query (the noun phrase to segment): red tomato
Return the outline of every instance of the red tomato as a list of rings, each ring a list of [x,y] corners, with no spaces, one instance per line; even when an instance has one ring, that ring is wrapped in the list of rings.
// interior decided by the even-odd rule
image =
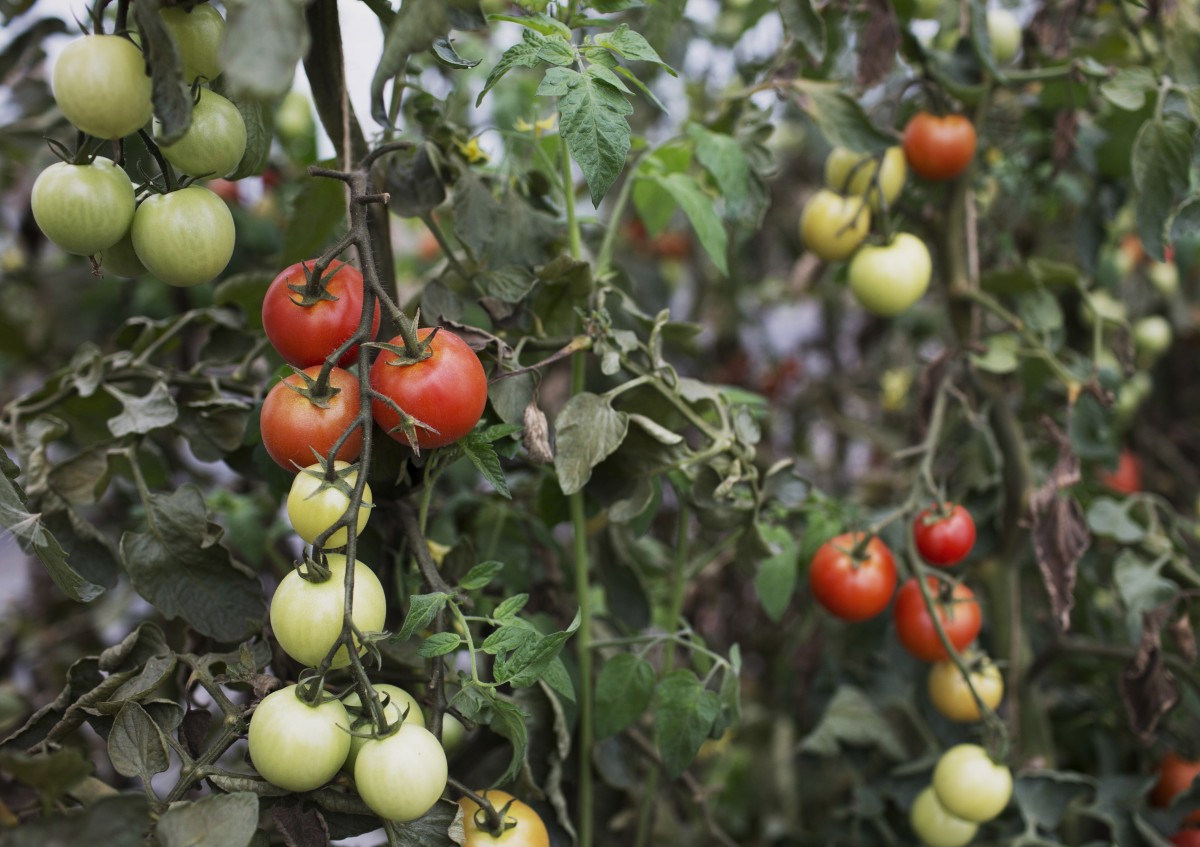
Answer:
[[[342,434],[355,422],[360,406],[360,392],[357,376],[336,366],[330,373],[330,387],[338,390],[334,396],[324,401],[324,406],[292,389],[304,389],[305,382],[299,374],[292,374],[272,387],[264,401],[260,417],[262,441],[269,455],[284,468],[292,472],[315,463],[314,450],[323,459]],[[359,457],[362,445],[362,429],[357,427],[346,439],[334,457],[351,463]],[[305,368],[303,373],[314,379],[320,374],[320,365]]]
[[[487,398],[487,378],[479,358],[463,340],[443,328],[434,335],[430,344],[431,355],[422,361],[407,365],[397,364],[400,358],[387,350],[381,351],[370,372],[370,383],[373,390],[392,401],[408,415],[432,428],[415,427],[419,448],[430,449],[452,443],[470,432],[481,417]],[[374,420],[395,439],[411,446],[400,425],[401,417],[391,405],[379,399],[373,399]],[[418,340],[424,340],[434,332],[432,328],[418,330]],[[403,347],[402,336],[396,336],[388,343]]]
[[[944,504],[941,510],[934,508],[926,509],[918,515],[913,524],[913,536],[917,551],[926,562],[941,567],[948,567],[956,564],[966,557],[974,545],[976,534],[975,524],[969,512],[960,504]]]
[[[329,268],[324,279],[325,293],[306,304],[303,290],[306,283],[305,269],[312,269],[316,261],[310,260],[287,267],[270,284],[263,301],[262,320],[267,337],[286,362],[300,368],[323,364],[327,356],[355,333],[359,326],[363,307],[363,277],[357,269],[343,262]],[[340,366],[349,367],[356,361],[358,345],[354,345],[337,361]],[[376,302],[372,321],[371,340],[380,326],[380,312]]]
[[[906,650],[919,659],[930,662],[948,659],[949,655],[939,638],[932,619],[928,613],[918,584],[915,579],[909,579],[901,587],[897,595],[893,613],[897,636]],[[962,651],[978,636],[982,622],[981,609],[972,590],[963,584],[955,585],[949,599],[943,600],[939,595],[941,584],[935,577],[926,577],[928,587],[933,595],[935,607],[949,641],[957,651]]]
[[[940,181],[952,179],[965,171],[973,159],[977,141],[975,128],[967,118],[961,115],[938,116],[927,112],[920,112],[912,117],[905,128],[902,143],[907,162],[914,172],[927,180]]]
[[[1115,492],[1128,495],[1137,493],[1142,490],[1142,464],[1140,458],[1128,448],[1124,447],[1120,452],[1116,469],[1111,471],[1102,468],[1098,470],[1096,476],[1099,483],[1105,487]]]
[[[1174,751],[1168,751],[1156,766],[1159,778],[1150,795],[1150,805],[1161,808],[1168,807],[1177,796],[1186,792],[1193,783],[1200,775],[1200,761],[1193,761],[1182,758]],[[1200,824],[1200,811],[1196,811],[1185,819],[1185,823]]]
[[[1200,847],[1200,829],[1194,828],[1181,830],[1168,840],[1176,847]]]
[[[809,583],[814,596],[821,605],[836,616],[845,620],[860,621],[874,617],[884,610],[891,598],[896,582],[896,569],[892,553],[878,537],[872,537],[865,546],[860,558],[856,559],[854,554],[863,537],[862,532],[839,535],[822,545],[813,557],[809,572]]]

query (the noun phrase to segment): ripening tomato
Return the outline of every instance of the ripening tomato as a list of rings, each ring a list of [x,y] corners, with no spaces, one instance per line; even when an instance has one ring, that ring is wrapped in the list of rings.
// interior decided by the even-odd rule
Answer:
[[[913,537],[917,551],[926,562],[941,567],[952,566],[963,560],[972,549],[976,536],[976,528],[969,511],[960,504],[947,504],[939,508],[926,509],[918,515],[913,524]]]
[[[373,686],[384,706],[383,710],[389,726],[398,723],[412,723],[424,727],[425,723],[424,715],[419,704],[412,695],[398,686],[376,682]],[[343,697],[343,701],[351,718],[351,729],[357,735],[352,735],[350,748],[345,764],[345,769],[352,774],[358,755],[364,743],[370,739],[364,734],[373,732],[374,728],[369,710],[363,706],[359,693],[355,690]]]
[[[300,699],[295,684],[270,693],[259,703],[250,719],[248,737],[250,758],[258,772],[272,784],[294,792],[311,791],[329,781],[343,765],[350,746],[349,722],[346,710],[340,701],[331,697],[315,707]]]
[[[813,557],[809,572],[810,587],[816,600],[836,617],[851,621],[861,621],[874,617],[884,610],[891,598],[896,582],[896,569],[892,553],[878,537],[871,537],[857,558],[857,548],[863,540],[863,533],[847,533],[835,537],[821,546]]]
[[[1112,472],[1104,468],[1099,468],[1096,473],[1097,481],[1103,486],[1117,493],[1129,495],[1136,494],[1142,490],[1142,464],[1140,459],[1129,447],[1123,447],[1120,451],[1116,468]]]
[[[306,296],[307,273],[314,273],[315,259],[290,265],[277,275],[268,288],[263,300],[262,315],[263,327],[268,339],[283,359],[294,366],[303,368],[320,364],[342,344],[354,335],[360,324],[363,309],[364,281],[359,270],[347,263],[335,262],[324,273],[322,289],[311,298]],[[350,347],[337,362],[341,367],[349,367],[357,360],[358,344]],[[369,340],[373,340],[380,326],[380,310],[375,302]]]
[[[862,197],[854,196],[846,197],[829,190],[823,189],[814,194],[806,203],[800,218],[800,232],[807,249],[826,261],[841,261],[851,256],[860,246],[870,230],[871,215],[869,205]]]
[[[549,833],[539,814],[528,805],[502,790],[489,789],[474,792],[486,799],[503,817],[500,833],[494,833],[488,830],[486,817],[480,805],[465,795],[458,802],[463,811],[463,824],[465,832],[463,847],[549,847]]]
[[[902,142],[907,162],[915,173],[927,180],[940,181],[952,179],[966,170],[974,156],[977,142],[975,129],[970,120],[961,115],[938,116],[927,112],[919,112],[910,119],[905,128]]]
[[[910,823],[914,832],[925,847],[963,847],[972,841],[978,831],[978,824],[961,819],[947,812],[939,801],[933,787],[929,785],[918,795],[910,811]]]
[[[151,83],[141,51],[128,38],[112,35],[86,35],[73,41],[64,48],[56,61],[52,75],[52,86],[55,99],[60,109],[70,122],[84,132],[104,139],[117,139],[136,132],[150,121],[152,113]]]
[[[1174,835],[1169,839],[1170,843],[1176,847],[1200,847],[1200,828],[1188,828],[1180,831]]]
[[[927,682],[930,699],[937,710],[946,717],[957,722],[973,722],[981,720],[982,716],[980,708],[971,692],[971,685],[988,708],[995,710],[1003,697],[1004,685],[1000,670],[989,660],[984,660],[980,666],[969,671],[970,685],[952,661],[938,661],[931,666]]]
[[[394,821],[410,821],[421,817],[433,807],[445,789],[448,775],[448,765],[444,749],[433,734],[423,727],[406,721],[391,735],[365,741],[359,751],[354,770],[355,785],[363,801],[380,817]]]
[[[947,660],[949,656],[939,637],[933,622],[926,608],[918,583],[914,577],[903,584],[897,594],[893,612],[894,622],[898,638],[907,651],[917,658],[929,662]],[[926,583],[933,597],[934,606],[950,643],[960,652],[975,640],[982,626],[981,609],[972,590],[964,584],[955,584],[949,598],[944,600],[939,595],[941,583],[934,577],[926,577]]]
[[[460,337],[443,328],[433,336],[429,346],[432,355],[414,364],[401,364],[398,355],[383,349],[370,370],[370,384],[375,391],[389,399],[408,415],[430,428],[415,426],[418,447],[425,449],[440,447],[458,440],[471,431],[482,415],[487,399],[487,378],[478,356]],[[401,416],[391,404],[375,398],[373,402],[374,420],[394,439],[411,445],[401,426]],[[423,341],[433,334],[432,328],[418,330],[418,340]],[[403,347],[403,338],[397,335],[388,343]]]
[[[311,544],[344,516],[350,507],[350,497],[333,482],[327,480],[320,464],[316,463],[301,470],[293,480],[286,502],[286,511],[293,528],[304,541]],[[373,501],[370,486],[364,483],[362,499],[355,527],[355,536],[360,535],[369,518]],[[355,487],[358,477],[357,469],[345,473],[350,464],[340,460],[334,462],[334,471],[349,491]],[[348,540],[347,528],[343,525],[324,542],[324,548],[333,549],[345,546]]]
[[[333,396],[316,400],[300,393],[306,382],[300,374],[292,374],[273,386],[265,398],[260,415],[262,444],[272,459],[289,471],[309,466],[319,457],[324,458],[345,431],[356,423],[360,410],[360,391],[357,377],[348,371],[336,367],[331,369],[329,383]],[[362,428],[356,426],[337,452],[335,459],[352,462],[358,458],[362,447]],[[321,366],[311,366],[302,372],[312,380],[318,377]]]
[[[846,195],[868,196],[872,211],[880,211],[880,187],[884,198],[890,207],[899,196],[906,180],[907,172],[903,150],[898,146],[888,147],[881,157],[866,153],[857,153],[842,147],[833,148],[826,159],[824,167],[824,180],[826,187]]]
[[[49,240],[66,252],[79,255],[91,255],[110,248],[127,235],[135,214],[135,199],[133,185],[125,171],[107,158],[95,157],[91,163],[78,165],[62,162],[50,165],[35,179],[30,198],[32,214],[39,227]]]
[[[1013,791],[1013,780],[1010,768],[992,760],[985,749],[975,744],[959,744],[944,752],[934,769],[932,785],[939,801],[946,811],[964,820],[976,823],[988,822],[998,816],[1008,804]]]
[[[1183,758],[1174,751],[1169,749],[1157,765],[1158,780],[1150,794],[1150,804],[1159,808],[1167,808],[1176,797],[1186,792],[1200,776],[1200,761],[1190,761]],[[1200,811],[1196,811],[1185,819],[1185,823],[1200,824]]]

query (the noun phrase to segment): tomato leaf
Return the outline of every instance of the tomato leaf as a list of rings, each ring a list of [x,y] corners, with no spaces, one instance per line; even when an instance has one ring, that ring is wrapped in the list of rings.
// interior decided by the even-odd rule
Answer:
[[[672,779],[680,776],[693,760],[710,731],[720,711],[720,700],[714,692],[705,690],[693,671],[686,669],[676,669],[663,676],[656,688],[654,731],[655,743],[663,760],[664,769]]]
[[[538,681],[548,665],[556,659],[565,643],[580,625],[580,616],[578,612],[566,630],[548,635],[543,635],[531,627],[523,630],[523,634],[514,649],[501,649],[496,651],[496,660],[493,667],[493,673],[497,682],[509,684],[516,688],[527,687]],[[504,629],[515,629],[510,625]]]
[[[634,722],[649,707],[654,695],[655,672],[652,666],[639,656],[629,653],[618,653],[604,664],[596,681],[595,698],[595,733],[597,738],[601,739],[619,732]]]
[[[633,113],[633,107],[617,88],[599,76],[598,65],[592,65],[586,72],[560,67],[550,68],[536,91],[538,96],[557,96],[561,132],[572,158],[579,166],[588,184],[593,205],[597,207],[623,168],[631,143],[631,131],[626,117]]]
[[[191,125],[193,103],[189,92],[184,83],[182,60],[174,40],[159,14],[160,0],[148,0],[134,7],[133,14],[151,71],[153,111],[159,122],[157,137],[161,143],[171,144],[179,140]]]
[[[783,527],[759,525],[759,532],[778,552],[760,562],[754,582],[759,598],[768,617],[774,622],[778,622],[790,604],[798,580],[799,550],[790,531]]]
[[[307,54],[311,40],[304,14],[307,3],[302,0],[243,0],[227,4],[228,14],[226,33],[221,46],[224,83],[235,94],[262,101],[270,100],[281,96],[289,90],[298,64]]]
[[[319,254],[321,250],[331,239],[345,217],[344,185],[337,180],[313,178],[306,181],[296,198],[284,229],[282,251],[279,264],[286,266]]]
[[[473,431],[458,442],[458,445],[483,477],[506,499],[511,499],[511,494],[496,452],[491,442],[484,439],[481,434]]]
[[[1130,516],[1127,504],[1109,497],[1099,497],[1089,507],[1087,513],[1087,523],[1092,532],[1098,535],[1112,538],[1123,544],[1133,544],[1141,540],[1146,534],[1145,529]]]
[[[498,561],[489,561],[476,564],[459,582],[459,587],[465,590],[476,590],[484,587],[494,579],[504,568],[503,563]]]
[[[400,631],[394,636],[390,640],[396,643],[403,643],[417,633],[425,629],[445,606],[451,595],[440,592],[411,596],[409,609]]]
[[[32,844],[45,845],[55,844],[70,847],[82,847],[89,844],[107,847],[141,847],[149,813],[148,802],[145,795],[124,793],[100,798],[79,810],[63,815],[54,815],[24,823],[19,826],[5,829],[0,836],[0,847],[27,847]]]
[[[781,0],[780,11],[785,29],[812,62],[818,65],[824,61],[826,50],[826,30],[824,20],[816,10],[810,0]]]
[[[797,84],[807,97],[806,110],[831,145],[845,147],[855,152],[876,153],[895,143],[895,139],[879,131],[869,119],[859,102],[848,95],[836,84],[797,79]]]
[[[0,751],[0,767],[17,781],[36,790],[45,802],[51,803],[91,775],[95,767],[77,748],[65,747],[45,754],[32,755],[11,750]]]
[[[1132,166],[1134,185],[1138,192],[1137,209],[1137,230],[1147,254],[1159,261],[1164,260],[1165,227],[1176,202],[1189,190],[1189,172],[1194,144],[1195,124],[1179,115],[1168,113],[1159,120],[1147,120],[1139,131],[1133,147]]]
[[[115,770],[123,776],[138,777],[147,785],[153,775],[167,770],[170,764],[167,743],[160,729],[142,706],[135,701],[128,701],[120,708],[108,737],[108,754]]]
[[[1015,780],[1013,797],[1023,818],[1032,832],[1034,827],[1041,827],[1048,831],[1057,830],[1068,808],[1076,804],[1079,796],[1095,793],[1096,786],[1093,780],[1081,774],[1044,770],[1034,773],[1021,775]]]
[[[844,745],[877,749],[887,758],[897,761],[906,760],[908,756],[903,743],[871,698],[858,688],[843,684],[838,688],[816,727],[801,741],[800,747],[802,751],[824,756],[839,756]]]
[[[593,469],[619,447],[628,432],[628,415],[613,409],[607,399],[586,391],[570,399],[560,412],[555,422],[557,441],[555,468],[563,494],[571,494],[581,490],[591,476]]]
[[[525,593],[521,593],[508,597],[498,605],[492,613],[494,619],[501,620],[514,617],[527,603],[529,599],[529,595]]]
[[[1145,105],[1147,96],[1158,88],[1158,81],[1150,68],[1142,66],[1121,68],[1113,78],[1101,84],[1100,92],[1108,101],[1118,108],[1129,111],[1138,111]]]
[[[418,654],[424,658],[432,658],[450,653],[457,649],[462,643],[462,638],[455,633],[447,632],[435,633],[424,639],[418,650]]]
[[[687,174],[673,173],[657,179],[658,184],[672,196],[689,219],[703,247],[722,274],[727,276],[729,271],[727,255],[728,237],[724,225],[717,213],[713,198],[704,192],[694,178]]]
[[[541,52],[547,40],[532,29],[525,29],[522,33],[522,41],[508,48],[488,75],[483,88],[476,99],[476,108],[480,105],[487,94],[500,80],[509,71],[516,67],[534,68],[543,62]]]
[[[258,797],[249,791],[220,795],[212,795],[195,800],[175,803],[163,814],[156,829],[157,838],[163,847],[246,847],[253,838],[258,824],[259,810]]]
[[[674,77],[678,75],[676,71],[660,57],[658,53],[641,34],[630,29],[629,24],[622,23],[614,31],[597,35],[594,39],[595,44],[611,51],[628,60],[647,62],[658,66]]]
[[[107,423],[109,429],[116,438],[132,434],[145,434],[154,430],[171,425],[177,420],[179,412],[169,388],[165,382],[158,381],[154,383],[149,393],[142,397],[126,394],[109,383],[104,386],[106,391],[121,402],[124,408],[120,414],[109,419]]]

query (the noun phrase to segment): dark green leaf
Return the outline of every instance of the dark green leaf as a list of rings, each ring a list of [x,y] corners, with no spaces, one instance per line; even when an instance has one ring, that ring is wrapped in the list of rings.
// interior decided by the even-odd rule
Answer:
[[[193,103],[183,78],[182,61],[175,43],[159,14],[160,0],[144,0],[133,7],[133,16],[140,36],[141,44],[151,70],[153,112],[159,123],[157,137],[160,143],[170,144],[179,140],[191,125]]]
[[[108,739],[108,754],[115,770],[124,776],[141,778],[147,785],[151,777],[166,770],[170,763],[167,743],[160,730],[143,707],[135,701],[125,703],[118,712]]]
[[[546,39],[532,30],[527,29],[522,32],[523,40],[506,50],[489,74],[482,90],[476,99],[476,108],[480,105],[487,94],[509,70],[515,67],[536,68],[542,61],[540,54]]]
[[[642,658],[629,653],[619,653],[603,664],[596,682],[595,697],[595,736],[601,739],[619,732],[634,722],[649,707],[654,695],[655,674],[652,666]]]
[[[882,715],[874,700],[857,688],[842,684],[824,711],[819,724],[801,741],[800,750],[824,756],[840,756],[843,745],[864,746],[875,748],[892,760],[901,761],[908,758],[903,743]]]
[[[1117,434],[1113,426],[1113,414],[1111,409],[1107,409],[1091,394],[1083,394],[1075,405],[1070,418],[1069,435],[1072,449],[1081,459],[1103,462],[1115,462],[1119,448]]]
[[[1166,224],[1177,202],[1188,190],[1195,124],[1176,114],[1166,114],[1159,120],[1147,120],[1137,135],[1132,154],[1132,169],[1135,188],[1138,192],[1137,211],[1137,229],[1145,250],[1154,259],[1162,262]]]
[[[417,633],[424,630],[444,607],[451,596],[441,592],[427,594],[411,596],[409,610],[401,629],[392,639],[397,642],[404,642]]]
[[[1046,770],[1022,775],[1014,781],[1014,800],[1027,825],[1052,831],[1057,829],[1068,809],[1077,803],[1077,797],[1095,792],[1095,785],[1091,779],[1079,774]]]
[[[134,588],[169,618],[181,617],[202,633],[221,641],[237,641],[260,629],[266,608],[261,585],[257,579],[235,564],[226,548],[219,544],[221,528],[210,522],[203,494],[196,486],[188,484],[168,496],[154,495],[149,502],[148,531],[143,533],[128,532],[121,538],[120,551]]]
[[[879,152],[895,143],[894,139],[879,131],[867,116],[859,102],[848,95],[839,84],[800,80],[800,88],[807,96],[806,109],[831,145],[844,147],[856,152],[871,153]]]
[[[262,328],[261,308],[264,296],[273,278],[272,274],[263,272],[248,272],[224,278],[215,288],[213,294],[214,305],[223,306],[238,306],[244,314],[247,328],[253,330],[258,330]]]
[[[384,184],[391,197],[388,207],[389,211],[401,217],[422,217],[429,214],[446,200],[446,190],[440,154],[435,146],[424,142],[411,151],[398,151],[385,157]]]
[[[481,589],[491,582],[504,568],[503,563],[496,561],[488,561],[477,564],[459,581],[459,587],[468,591]]]
[[[310,36],[304,15],[309,0],[240,0],[227,4],[228,12],[226,34],[221,46],[224,83],[233,94],[261,101],[271,100],[280,97],[290,89],[297,65],[308,51]]]
[[[445,655],[459,648],[462,642],[461,637],[454,633],[447,632],[435,633],[424,639],[418,650],[419,655],[424,658],[430,658]]]
[[[726,230],[715,208],[714,199],[702,191],[695,179],[687,174],[674,173],[657,179],[658,183],[673,197],[686,214],[706,252],[722,274],[728,275],[727,248],[728,239]]]
[[[0,831],[0,847],[30,847],[34,845],[62,847],[88,847],[93,844],[108,847],[141,847],[148,823],[149,808],[146,797],[141,794],[119,794],[100,798],[82,809],[65,815],[57,815],[26,823],[18,827]]]
[[[715,693],[704,689],[696,675],[688,669],[676,669],[663,676],[656,688],[654,731],[655,744],[661,755],[665,771],[672,779],[680,776],[693,760],[710,731],[720,711],[720,701]]]
[[[1041,333],[1047,333],[1059,330],[1063,327],[1063,314],[1057,298],[1047,289],[1039,288],[1020,297],[1018,301],[1018,314],[1029,330]]]
[[[36,791],[47,804],[51,803],[92,774],[95,766],[75,748],[66,747],[49,753],[33,755],[14,751],[0,752],[0,769]]]
[[[117,438],[132,434],[145,434],[159,428],[169,426],[177,420],[179,412],[169,388],[165,382],[155,382],[148,394],[140,397],[127,394],[110,384],[105,386],[105,390],[123,404],[123,411],[118,415],[109,419],[107,423],[109,430]]]
[[[316,256],[331,239],[344,220],[345,214],[345,191],[343,183],[331,179],[313,178],[305,182],[295,200],[284,230],[284,240],[280,263],[283,267]]]
[[[657,52],[642,35],[630,29],[628,24],[622,23],[614,31],[597,35],[594,39],[595,44],[610,50],[628,60],[649,62],[662,68],[673,76],[678,76],[672,67],[663,61]]]
[[[761,526],[759,530],[765,540],[778,552],[760,562],[755,579],[755,587],[766,614],[773,622],[778,622],[790,604],[798,579],[800,551],[791,533],[786,528],[775,526]]]
[[[258,827],[259,809],[258,798],[253,792],[242,792],[212,795],[195,800],[175,803],[162,816],[155,831],[162,847],[248,847]]]
[[[1182,203],[1175,211],[1172,218],[1170,228],[1170,243],[1193,242],[1200,234],[1200,197],[1193,196]]]
[[[780,12],[786,31],[791,35],[813,63],[819,64],[824,61],[826,49],[826,35],[824,19],[814,10],[811,0],[780,0]]]
[[[630,147],[631,132],[627,119],[634,109],[621,92],[597,77],[593,66],[584,74],[572,69],[557,67],[550,68],[537,91],[538,96],[557,96],[561,131],[573,159],[580,167],[588,184],[593,204],[597,206],[622,170]]]
[[[492,617],[498,620],[514,617],[525,606],[529,599],[529,595],[525,593],[508,596],[492,613]]]
[[[1118,557],[1113,570],[1113,580],[1119,597],[1125,610],[1125,622],[1131,643],[1141,639],[1143,628],[1143,614],[1171,600],[1179,590],[1179,586],[1162,575],[1163,562],[1155,563],[1147,562],[1136,553],[1126,548]]]
[[[1157,91],[1158,81],[1151,70],[1146,67],[1137,66],[1120,69],[1113,78],[1101,84],[1100,91],[1108,101],[1119,108],[1129,111],[1139,111],[1145,104],[1147,95]]]
[[[526,640],[508,655],[498,655],[493,670],[497,682],[505,682],[517,688],[527,687],[537,682],[541,677],[546,667],[557,658],[564,644],[577,629],[580,623],[579,613],[566,630]]]
[[[48,481],[51,488],[67,502],[75,505],[86,504],[94,504],[106,489],[111,475],[109,457],[106,450],[98,448],[85,451],[51,468],[48,475]]]
[[[491,705],[492,711],[488,725],[493,731],[510,741],[513,746],[513,754],[505,772],[497,781],[502,784],[516,776],[524,760],[528,743],[528,731],[525,712],[516,704],[500,699],[493,694]]]
[[[628,430],[628,415],[613,409],[608,400],[597,395],[585,392],[572,397],[559,413],[555,426],[557,440],[555,460],[555,469],[564,494],[570,494],[582,489],[590,477],[593,469],[619,447]]]
[[[435,40],[431,49],[433,54],[441,65],[454,69],[470,69],[480,64],[481,60],[473,60],[462,58],[455,49],[452,39],[443,37]]]
[[[460,440],[459,445],[467,457],[486,480],[506,499],[511,499],[511,494],[496,452],[491,443],[485,440],[474,432]]]

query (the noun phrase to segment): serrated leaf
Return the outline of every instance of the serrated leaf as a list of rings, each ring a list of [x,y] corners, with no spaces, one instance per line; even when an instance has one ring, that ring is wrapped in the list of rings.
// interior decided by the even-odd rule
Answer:
[[[505,773],[496,781],[503,784],[515,777],[524,761],[528,742],[527,718],[524,712],[518,705],[500,699],[493,694],[491,704],[492,714],[488,725],[490,729],[510,741],[513,746],[513,754]]]
[[[529,599],[529,595],[525,593],[520,593],[506,598],[492,613],[492,617],[498,620],[514,617],[527,603]]]
[[[487,561],[475,565],[459,582],[459,587],[465,590],[475,590],[483,588],[493,580],[504,568],[503,563],[498,561]]]
[[[826,32],[824,20],[815,10],[810,0],[780,0],[780,12],[786,32],[792,36],[808,57],[815,64],[821,64],[824,60],[826,49]]]
[[[588,184],[592,202],[597,207],[623,168],[631,143],[631,131],[626,117],[633,112],[633,107],[621,93],[592,73],[581,73],[572,69],[553,66],[546,74],[536,93],[540,96],[557,96],[561,132],[572,158],[580,167]]]
[[[590,477],[593,469],[619,447],[628,432],[628,415],[613,409],[607,399],[587,392],[572,397],[559,413],[555,422],[556,440],[555,468],[563,494],[571,494],[582,489]]]
[[[516,688],[527,687],[537,682],[549,664],[557,658],[564,644],[579,627],[581,618],[578,613],[567,629],[547,635],[543,635],[535,630],[529,629],[529,636],[522,639],[515,649],[499,651],[493,667],[493,674],[498,682],[506,682]]]
[[[680,776],[693,760],[710,731],[720,711],[720,700],[714,692],[706,690],[691,670],[677,669],[663,676],[656,688],[654,730],[655,744],[661,755],[665,771],[672,779]]]
[[[459,445],[467,457],[483,477],[506,499],[511,499],[511,493],[508,487],[498,456],[492,443],[476,433],[472,432],[459,441]]]
[[[568,38],[555,34],[543,40],[538,53],[538,58],[546,63],[558,66],[568,66],[574,64],[578,57],[574,46]]]
[[[454,633],[447,632],[435,633],[423,640],[418,651],[419,655],[424,658],[430,658],[445,655],[457,649],[462,643],[461,637]]]
[[[1133,146],[1132,169],[1134,184],[1138,192],[1137,207],[1137,229],[1145,250],[1154,260],[1163,261],[1166,224],[1177,202],[1188,190],[1190,168],[1194,143],[1195,123],[1176,114],[1168,113],[1159,120],[1148,120],[1139,132]]]
[[[633,723],[649,707],[654,695],[655,672],[652,666],[644,659],[629,653],[619,653],[603,664],[596,682],[595,695],[595,732],[598,740],[617,733]]]
[[[304,14],[307,0],[240,0],[227,4],[228,18],[220,52],[223,65],[223,83],[236,95],[244,95],[259,101],[273,100],[289,90],[298,64],[308,51],[310,37]]]
[[[714,205],[713,199],[703,191],[692,176],[681,173],[674,173],[657,178],[658,183],[675,199],[690,221],[703,247],[722,274],[728,275],[727,247],[728,243],[727,233]]]
[[[540,12],[529,16],[520,16],[497,14],[488,16],[488,21],[504,21],[514,23],[545,36],[558,35],[566,39],[571,39],[573,34],[570,28],[560,21],[553,17]]]
[[[778,552],[760,562],[754,581],[759,598],[768,617],[774,622],[778,622],[790,604],[798,579],[800,551],[791,533],[786,528],[775,526],[762,526],[759,531],[765,540]]]
[[[540,54],[546,39],[531,29],[527,29],[522,32],[522,41],[508,48],[489,74],[481,91],[476,100],[476,108],[480,105],[487,94],[507,72],[516,67],[535,68],[543,61]]]
[[[688,135],[695,143],[696,158],[717,184],[726,206],[726,216],[730,221],[755,221],[753,198],[760,193],[759,179],[752,169],[739,141],[732,136],[713,132],[697,124],[691,124],[688,128]]]
[[[641,34],[630,29],[629,24],[622,23],[614,31],[597,35],[594,39],[595,44],[610,50],[628,60],[648,62],[657,65],[673,76],[677,76],[676,71],[661,58],[658,53]]]
[[[409,610],[400,631],[392,638],[395,642],[403,643],[415,634],[425,629],[445,606],[451,595],[440,592],[411,596]]]
[[[839,756],[843,744],[876,748],[890,759],[899,761],[907,758],[903,743],[883,717],[874,700],[858,688],[843,684],[838,688],[816,727],[801,741],[800,750],[824,756]]]
[[[807,96],[806,110],[812,118],[831,145],[844,147],[856,152],[877,153],[894,144],[894,140],[877,129],[866,114],[859,102],[848,95],[840,84],[798,80],[799,87]]]

